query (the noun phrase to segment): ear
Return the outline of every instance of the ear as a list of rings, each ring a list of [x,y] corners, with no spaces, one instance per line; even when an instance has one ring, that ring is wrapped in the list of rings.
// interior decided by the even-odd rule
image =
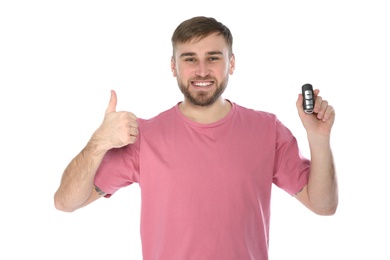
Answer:
[[[176,77],[177,76],[176,71],[176,64],[173,56],[172,55],[171,62],[171,70],[174,77]]]
[[[232,55],[229,62],[229,74],[232,75],[234,71],[235,67],[235,56],[233,53]]]

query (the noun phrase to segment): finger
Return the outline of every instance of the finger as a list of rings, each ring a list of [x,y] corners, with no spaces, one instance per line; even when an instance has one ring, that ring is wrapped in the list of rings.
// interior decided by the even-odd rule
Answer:
[[[116,92],[113,90],[111,90],[111,95],[108,107],[107,108],[105,113],[108,114],[106,113],[114,112],[116,111],[117,99]]]
[[[322,107],[322,97],[317,95],[315,98],[315,102],[313,112],[317,114],[321,112],[320,111]]]
[[[298,98],[296,102],[296,106],[299,114],[304,113],[303,108],[303,96],[302,94],[298,94]]]
[[[129,126],[134,128],[138,128],[138,121],[136,120],[130,120]]]
[[[134,114],[130,112],[127,112],[127,113],[132,121],[137,121],[137,116]]]
[[[324,114],[322,121],[325,122],[330,119],[331,116],[334,116],[335,112],[333,106],[329,105],[328,105]]]
[[[137,136],[129,136],[128,144],[129,143],[130,144],[134,144],[137,140]]]
[[[317,114],[317,118],[321,120],[322,120],[326,112],[328,106],[328,102],[326,100],[322,100],[321,98],[321,104],[318,106],[320,107],[318,112]]]
[[[132,136],[137,136],[139,134],[139,130],[138,127],[130,127],[129,131],[129,135]]]

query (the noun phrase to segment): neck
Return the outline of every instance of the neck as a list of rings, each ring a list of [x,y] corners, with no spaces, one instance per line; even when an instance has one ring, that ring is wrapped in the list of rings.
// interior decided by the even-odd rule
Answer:
[[[188,118],[196,122],[204,124],[209,124],[217,121],[221,119],[226,116],[229,112],[232,106],[230,102],[222,98],[220,98],[211,105],[207,106],[200,106],[194,105],[187,100],[185,100],[179,104],[179,108],[182,113]]]

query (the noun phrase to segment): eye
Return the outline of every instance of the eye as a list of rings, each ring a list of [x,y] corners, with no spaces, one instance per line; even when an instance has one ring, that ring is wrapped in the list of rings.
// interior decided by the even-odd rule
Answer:
[[[195,62],[196,61],[195,58],[186,58],[185,61],[188,62]]]
[[[215,56],[211,57],[210,56],[209,61],[215,61],[221,59],[219,57]]]

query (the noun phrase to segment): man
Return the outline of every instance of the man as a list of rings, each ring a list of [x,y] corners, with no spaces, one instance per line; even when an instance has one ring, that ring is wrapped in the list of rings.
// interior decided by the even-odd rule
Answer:
[[[103,196],[109,197],[119,189],[135,182],[140,184],[142,201],[141,220],[141,235],[144,259],[195,260],[208,259],[238,260],[249,259],[268,259],[268,248],[271,188],[274,184],[292,195],[308,208],[319,215],[331,215],[335,213],[338,203],[337,182],[330,144],[330,136],[335,117],[334,108],[318,95],[320,90],[315,90],[315,106],[313,114],[306,114],[302,107],[302,95],[299,94],[296,104],[299,116],[306,130],[311,153],[311,160],[301,157],[295,136],[272,114],[245,108],[229,100],[223,99],[222,95],[235,68],[235,57],[232,50],[233,39],[230,31],[226,26],[212,18],[194,17],[183,22],[177,27],[172,36],[173,51],[171,69],[184,96],[184,100],[168,110],[148,120],[138,118],[130,112],[116,112],[117,97],[113,90],[104,119],[85,147],[70,163],[64,171],[60,185],[55,195],[55,205],[58,210],[71,212],[85,206]]]

